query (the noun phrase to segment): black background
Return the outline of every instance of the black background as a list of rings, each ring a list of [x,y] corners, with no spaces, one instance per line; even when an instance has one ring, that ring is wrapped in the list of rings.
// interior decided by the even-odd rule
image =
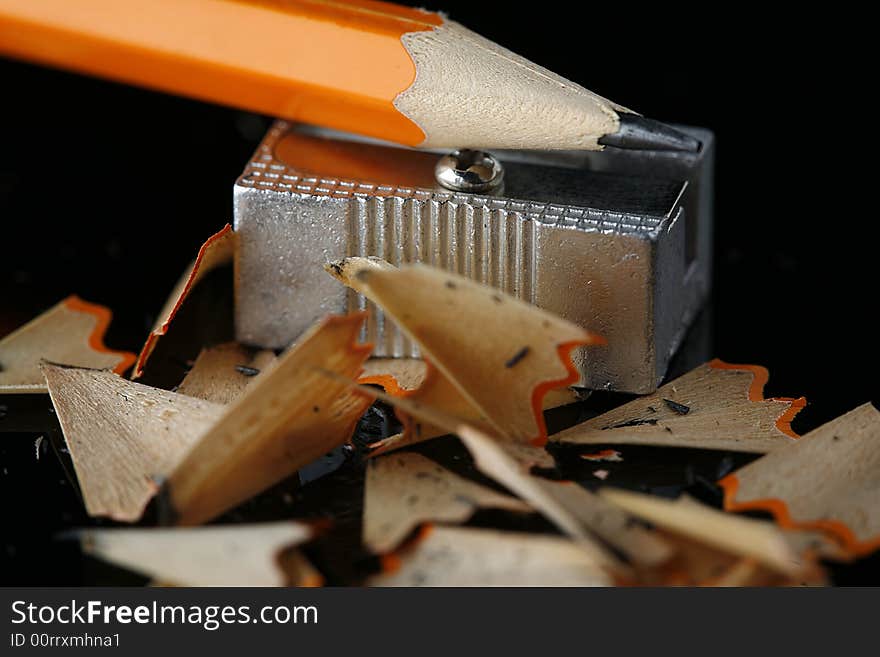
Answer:
[[[655,15],[620,2],[607,14],[580,3],[542,2],[527,9],[513,3],[416,2],[443,11],[485,36],[601,94],[653,118],[710,127],[717,133],[716,266],[711,312],[715,355],[731,362],[763,364],[771,370],[767,395],[806,396],[809,404],[793,424],[802,433],[870,399],[878,400],[875,315],[877,274],[874,156],[869,140],[870,107],[855,99],[860,88],[870,82],[852,32],[849,45],[840,45],[841,30],[825,16],[772,18],[745,8],[724,12],[707,2],[702,10],[669,9]],[[111,347],[137,351],[167,293],[204,238],[231,220],[232,185],[269,123],[268,118],[25,64],[0,59],[0,336],[71,293],[113,308],[115,319],[107,340]]]
[[[447,11],[456,20],[598,93],[654,118],[711,127],[717,134],[716,269],[713,307],[716,356],[732,361],[761,363],[772,370],[768,393],[809,398],[799,422],[812,427],[878,395],[872,311],[876,303],[876,211],[868,201],[875,185],[867,135],[858,126],[866,120],[855,95],[868,80],[858,75],[860,60],[837,40],[837,26],[824,16],[771,19],[750,11],[671,10],[653,15],[630,5],[579,15],[577,3],[543,2],[527,11],[512,3],[440,2],[413,3]],[[108,305],[115,311],[114,346],[136,350],[169,288],[205,237],[231,219],[231,186],[269,121],[240,112],[24,64],[0,60],[0,215],[3,221],[0,258],[0,332],[6,332],[69,293]]]

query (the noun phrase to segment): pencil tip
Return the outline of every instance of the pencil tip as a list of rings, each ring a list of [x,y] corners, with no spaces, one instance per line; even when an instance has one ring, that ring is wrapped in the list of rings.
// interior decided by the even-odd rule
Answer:
[[[634,114],[622,113],[620,117],[620,125],[618,131],[600,138],[598,142],[602,145],[625,149],[689,152],[699,152],[702,143],[695,138],[666,124]]]

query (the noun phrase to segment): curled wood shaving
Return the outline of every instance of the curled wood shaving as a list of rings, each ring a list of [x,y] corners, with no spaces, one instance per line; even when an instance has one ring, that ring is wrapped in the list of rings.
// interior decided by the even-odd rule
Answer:
[[[333,377],[338,381],[372,399],[380,399],[404,412],[410,423],[415,442],[419,442],[426,430],[434,431],[433,435],[457,434],[461,427],[466,426],[460,418],[445,411],[431,406],[412,396],[397,396],[380,392],[373,388],[357,384],[337,377]],[[551,454],[541,447],[502,439],[497,439],[505,443],[508,453],[515,456],[523,467],[529,468],[533,467],[550,468],[555,467],[555,462]],[[375,457],[381,454],[412,444],[407,439],[407,434],[397,434],[375,444],[370,456]],[[328,373],[323,372],[323,376],[332,376]]]
[[[632,522],[628,514],[573,482],[557,482],[529,475],[517,457],[506,450],[507,443],[500,443],[470,427],[460,427],[457,433],[473,455],[479,469],[527,501],[569,536],[583,543],[596,561],[617,572],[624,573],[627,569],[593,540],[594,534],[622,552],[635,563],[652,567],[667,560],[673,555],[670,546],[656,534]]]
[[[180,461],[199,436],[220,418],[223,408],[216,404],[132,382],[110,372],[45,364],[42,368],[46,383],[69,450],[87,511],[91,516],[107,516],[120,521],[136,521],[158,489],[158,484]]]
[[[329,266],[327,270],[381,307],[420,347],[425,357],[444,379],[429,389],[430,371],[423,387],[413,393],[415,397],[462,418],[488,432],[516,441],[543,444],[547,438],[542,411],[543,400],[549,390],[568,386],[580,379],[570,359],[570,352],[578,346],[601,344],[601,338],[562,319],[496,290],[442,270],[422,265],[407,265],[399,269],[372,259],[351,258]],[[463,413],[462,404],[470,406],[469,413]]]
[[[384,400],[403,409],[412,416],[459,436],[474,456],[478,468],[521,497],[574,539],[598,563],[620,574],[626,573],[629,569],[593,538],[594,534],[619,549],[636,562],[654,565],[670,557],[671,553],[667,545],[649,531],[629,522],[628,516],[584,489],[570,482],[555,482],[528,475],[529,469],[538,463],[543,463],[547,451],[527,443],[499,440],[461,423],[453,416],[408,397],[396,397],[365,388],[364,393]]]
[[[361,313],[342,317],[332,316],[313,327],[267,371],[246,388],[243,394],[226,407],[221,418],[202,435],[167,481],[165,499],[177,523],[186,525],[204,522],[280,481],[349,439],[359,418],[370,404],[370,399],[350,387],[349,382],[358,377],[371,348],[356,341],[365,316]]]
[[[747,365],[730,365],[716,359],[659,388],[654,394],[639,398],[609,412],[553,435],[550,440],[561,443],[582,444],[632,444],[713,449],[742,452],[763,453],[790,446],[798,436],[790,428],[790,421],[806,403],[804,399],[775,398],[764,399],[763,389],[768,377],[766,368]]]
[[[84,553],[153,578],[166,585],[185,586],[276,586],[314,584],[316,572],[301,555],[285,557],[287,563],[281,563],[285,549],[304,543],[312,537],[313,531],[308,525],[288,521],[273,523],[166,529],[154,528],[98,529],[80,530],[79,535]]]
[[[829,533],[837,538],[851,556],[861,556],[880,549],[880,413],[869,402],[812,431],[784,450],[775,451],[755,461],[721,480],[720,484],[725,490],[725,508],[732,511],[761,510],[770,512],[781,526],[794,529],[810,529]]]
[[[372,460],[367,468],[364,498],[363,527],[364,542],[373,552],[384,553],[394,548],[417,526],[428,521],[461,522],[470,517],[477,508],[490,507],[520,512],[528,512],[532,509],[521,501],[460,477],[427,458],[415,453],[401,453]]]
[[[427,362],[425,379],[418,389],[411,391],[398,391],[395,396],[404,400],[395,404],[404,426],[404,430],[399,437],[387,439],[372,447],[375,455],[389,452],[402,447],[415,444],[449,433],[449,424],[443,425],[435,424],[425,418],[407,411],[407,404],[425,408],[442,409],[445,414],[455,418],[456,425],[460,422],[467,422],[476,426],[487,432],[494,433],[494,429],[487,421],[484,415],[467,400],[453,383]]]
[[[403,421],[407,430],[371,444],[370,458],[391,452],[452,432],[449,425],[444,426],[434,425],[427,418],[422,422],[413,422],[419,416],[406,411],[405,402],[395,404],[403,413]],[[533,465],[544,468],[553,468],[555,463],[551,455],[543,448],[535,447],[528,443],[516,443],[509,441],[509,449],[516,449],[518,445],[523,451],[527,451],[536,459]],[[553,408],[575,402],[578,398],[575,392],[568,388],[551,390],[544,399],[544,411]],[[430,408],[438,401],[427,395],[413,395],[409,398],[413,401],[418,400],[422,407]],[[468,407],[463,406],[455,424],[466,421],[464,417],[469,413]],[[445,408],[454,407],[452,400],[445,402],[440,400],[439,405]],[[456,394],[454,399],[461,400],[460,396]],[[471,420],[475,425],[480,423]],[[396,394],[395,396],[408,396]],[[396,403],[386,399],[390,403]]]
[[[759,563],[785,576],[796,577],[804,571],[805,564],[780,531],[771,523],[725,513],[703,505],[685,495],[676,500],[672,500],[611,488],[602,488],[599,493],[602,497],[629,513],[668,531],[676,533],[737,556],[755,559]]]
[[[397,271],[397,267],[382,258],[371,256],[365,257],[349,257],[339,261],[325,264],[324,268],[326,272],[343,284],[358,293],[368,297],[368,289],[360,277],[363,272],[371,270],[382,271]]]
[[[190,293],[203,277],[212,271],[232,261],[235,243],[235,234],[228,223],[223,229],[209,238],[200,248],[195,260],[187,269],[178,281],[159,313],[157,320],[138,356],[132,378],[141,378],[145,366],[159,339],[167,333],[174,317]]]
[[[109,350],[102,341],[112,317],[110,310],[102,306],[86,302],[75,296],[70,296],[26,324],[0,340],[0,393],[46,393],[47,387],[39,366],[42,360],[66,365],[97,369],[106,369],[121,374],[134,362],[134,353]]]

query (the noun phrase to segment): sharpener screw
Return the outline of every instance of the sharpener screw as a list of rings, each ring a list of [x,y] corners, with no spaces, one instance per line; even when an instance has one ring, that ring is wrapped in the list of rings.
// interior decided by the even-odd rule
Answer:
[[[469,193],[491,192],[499,188],[503,179],[503,169],[500,163],[491,155],[482,151],[466,149],[460,149],[452,152],[440,158],[435,167],[435,178],[440,185],[451,190]]]

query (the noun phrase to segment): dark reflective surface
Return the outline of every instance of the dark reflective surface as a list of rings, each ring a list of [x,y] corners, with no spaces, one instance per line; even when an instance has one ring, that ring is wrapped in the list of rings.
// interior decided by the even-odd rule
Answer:
[[[497,3],[430,1],[416,4],[448,10],[454,18],[567,77],[654,118],[710,127],[718,138],[714,300],[707,339],[712,354],[732,362],[759,363],[771,369],[766,395],[806,396],[811,404],[795,418],[794,428],[802,433],[878,396],[875,309],[878,279],[872,150],[866,139],[837,139],[850,118],[836,99],[855,108],[866,78],[854,79],[862,66],[857,55],[816,47],[809,26],[793,31],[785,18],[754,17],[747,11],[710,16],[699,9],[622,22],[616,5],[606,17],[596,7],[592,30],[570,16],[570,3],[542,3],[540,12],[499,11]],[[111,307],[116,314],[106,342],[113,348],[138,350],[166,296],[202,241],[231,219],[231,186],[269,124],[264,118],[22,64],[0,61],[0,218],[0,334],[4,334],[71,293]],[[54,540],[60,531],[90,523],[65,472],[58,433],[45,396],[0,400],[0,486],[0,583],[9,584],[141,583],[143,579],[80,556],[74,543]],[[333,476],[320,478],[303,487],[291,480],[226,517],[230,521],[296,515],[336,515],[338,530],[309,552],[332,582],[353,581],[375,564],[357,549],[362,471],[353,454]],[[670,493],[682,487],[709,503],[715,498],[710,479],[729,465],[728,454],[661,454],[626,448],[624,464],[603,464],[609,483],[635,481]],[[839,583],[878,584],[877,556],[834,573]],[[481,511],[472,523],[524,523],[521,529],[547,530],[540,519],[517,520]],[[467,460],[456,440],[450,439],[423,449],[448,450],[443,463],[453,468]],[[593,484],[591,467],[560,453],[560,469]],[[582,409],[589,413],[620,400],[595,398]],[[34,440],[43,433],[46,437],[37,460]],[[832,31],[824,14],[822,33]]]

